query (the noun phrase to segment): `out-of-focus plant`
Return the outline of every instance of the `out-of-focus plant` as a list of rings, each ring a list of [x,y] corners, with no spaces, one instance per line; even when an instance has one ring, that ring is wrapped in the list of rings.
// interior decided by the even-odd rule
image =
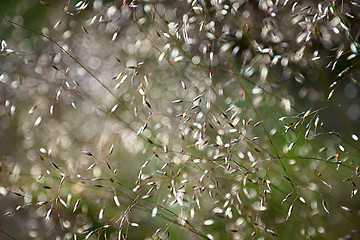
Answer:
[[[46,16],[42,26],[31,26],[20,15],[15,17],[1,9],[0,97],[2,104],[0,108],[1,150],[1,184],[0,189],[3,213],[1,234],[6,238],[61,239],[248,239],[263,239],[280,238],[303,239],[358,238],[359,205],[358,196],[359,157],[358,126],[360,111],[358,97],[359,23],[359,4],[355,2],[270,0],[264,1],[211,0],[175,1],[94,1],[72,2],[29,1],[32,8]],[[17,9],[27,10],[26,3],[18,3]],[[11,227],[9,223],[17,223],[18,227]]]

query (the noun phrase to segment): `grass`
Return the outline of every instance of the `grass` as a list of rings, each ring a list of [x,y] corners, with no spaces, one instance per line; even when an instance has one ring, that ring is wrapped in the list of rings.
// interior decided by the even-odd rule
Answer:
[[[8,33],[1,43],[1,108],[2,152],[0,193],[4,201],[1,231],[4,239],[184,239],[258,239],[287,238],[302,239],[357,238],[358,205],[357,200],[359,166],[357,95],[349,98],[347,85],[357,80],[358,39],[352,24],[358,17],[356,3],[312,2],[267,1],[258,4],[235,1],[176,1],[172,3],[132,1],[88,2],[37,3],[38,11],[45,16],[41,32],[2,11],[0,31]],[[339,122],[331,121],[329,112],[339,105]],[[19,231],[5,222],[21,222],[22,227]]]

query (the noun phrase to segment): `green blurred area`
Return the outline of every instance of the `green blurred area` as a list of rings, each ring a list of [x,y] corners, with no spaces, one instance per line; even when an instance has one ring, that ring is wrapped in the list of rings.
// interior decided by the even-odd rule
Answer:
[[[35,31],[40,31],[43,26],[45,16],[47,16],[47,12],[49,8],[39,2],[41,1],[33,0],[26,1],[18,0],[13,0],[9,1],[1,1],[0,4],[1,13],[6,17],[32,29]],[[61,1],[51,1],[51,4],[56,4]],[[4,35],[9,34],[10,28]],[[26,33],[30,35],[32,33]],[[51,8],[54,10],[54,7]]]

